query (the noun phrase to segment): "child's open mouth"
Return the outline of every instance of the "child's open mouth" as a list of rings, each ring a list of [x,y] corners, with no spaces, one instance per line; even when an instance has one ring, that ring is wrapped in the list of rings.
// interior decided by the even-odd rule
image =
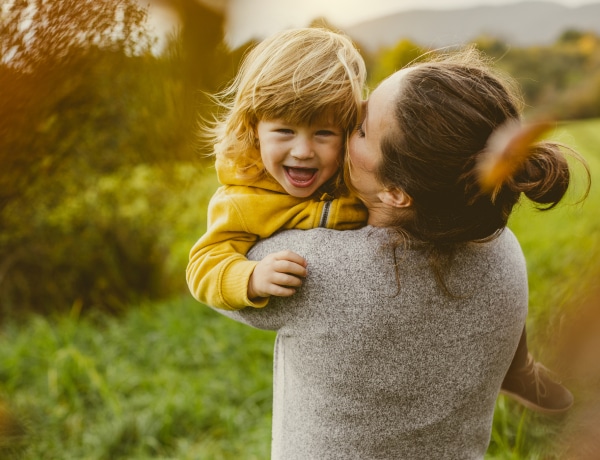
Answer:
[[[293,186],[303,188],[311,186],[315,180],[317,176],[318,169],[314,168],[306,168],[284,167],[285,172],[288,179]]]

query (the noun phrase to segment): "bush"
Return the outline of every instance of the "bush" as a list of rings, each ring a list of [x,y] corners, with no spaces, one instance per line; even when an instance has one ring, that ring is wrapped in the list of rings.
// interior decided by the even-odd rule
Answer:
[[[162,298],[185,289],[184,273],[188,250],[195,239],[204,231],[206,204],[216,185],[212,173],[204,174],[191,164],[179,164],[169,169],[144,165],[124,169],[113,174],[99,177],[92,184],[84,185],[72,181],[57,185],[45,195],[35,194],[36,200],[14,202],[5,214],[12,220],[7,227],[14,231],[0,233],[0,313],[34,310],[44,312],[73,308],[99,308],[115,312],[144,298]]]
[[[24,0],[4,5],[0,18],[0,87],[4,90],[0,103],[0,314],[34,310],[40,312],[93,307],[116,311],[141,298],[157,299],[184,288],[184,255],[192,242],[179,239],[189,231],[197,237],[205,215],[204,195],[215,189],[210,179],[206,186],[193,180],[199,172],[182,162],[197,161],[199,147],[196,141],[198,116],[210,113],[213,107],[202,91],[214,92],[218,83],[229,78],[234,63],[221,47],[223,18],[194,1],[181,2],[183,25],[162,55],[152,54],[154,40],[146,24],[146,12],[136,0],[73,0],[49,1]]]

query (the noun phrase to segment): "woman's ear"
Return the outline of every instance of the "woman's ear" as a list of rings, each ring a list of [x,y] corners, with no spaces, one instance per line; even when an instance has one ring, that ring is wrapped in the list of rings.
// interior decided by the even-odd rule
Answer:
[[[387,189],[378,193],[377,195],[381,202],[387,205],[392,207],[401,208],[410,207],[412,204],[412,198],[401,189],[393,188],[395,189]]]

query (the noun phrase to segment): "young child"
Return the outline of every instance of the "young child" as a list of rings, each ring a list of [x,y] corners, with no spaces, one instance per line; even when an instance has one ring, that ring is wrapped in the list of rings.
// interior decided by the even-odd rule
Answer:
[[[366,74],[364,61],[350,39],[341,34],[318,28],[303,28],[280,32],[260,43],[246,57],[237,76],[221,96],[226,112],[212,130],[218,178],[222,185],[211,199],[208,211],[208,230],[192,248],[186,274],[189,287],[196,300],[216,308],[233,310],[248,307],[264,307],[270,295],[291,296],[306,274],[306,260],[288,250],[273,254],[258,262],[246,260],[246,252],[261,238],[266,238],[278,230],[289,228],[307,229],[320,226],[342,230],[364,226],[367,211],[358,199],[347,194],[341,183],[340,172],[347,137],[358,123]]]
[[[210,201],[208,212],[208,230],[192,248],[186,273],[189,289],[197,300],[218,309],[233,310],[249,307],[261,308],[267,304],[269,296],[292,296],[307,272],[307,262],[299,255],[287,250],[272,254],[257,262],[247,260],[246,253],[261,238],[266,238],[281,229],[297,228],[306,229],[322,226],[341,230],[362,227],[367,221],[366,209],[355,197],[348,195],[339,175],[347,137],[357,124],[366,72],[361,56],[348,38],[340,34],[317,28],[286,30],[260,43],[246,57],[237,76],[222,96],[226,112],[213,129],[217,173],[221,186]],[[573,398],[569,391],[551,378],[543,366],[535,362],[528,352],[525,330],[501,390],[531,409],[545,413],[561,413],[571,407]]]

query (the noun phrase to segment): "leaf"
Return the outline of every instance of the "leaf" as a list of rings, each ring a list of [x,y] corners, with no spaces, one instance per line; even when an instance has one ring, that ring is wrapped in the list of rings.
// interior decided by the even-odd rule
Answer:
[[[477,169],[480,185],[483,190],[492,193],[493,197],[505,182],[520,169],[530,156],[533,151],[532,146],[539,138],[553,127],[553,123],[546,121],[541,121],[524,125],[519,120],[510,120],[499,127],[492,133],[485,148],[478,161]]]

